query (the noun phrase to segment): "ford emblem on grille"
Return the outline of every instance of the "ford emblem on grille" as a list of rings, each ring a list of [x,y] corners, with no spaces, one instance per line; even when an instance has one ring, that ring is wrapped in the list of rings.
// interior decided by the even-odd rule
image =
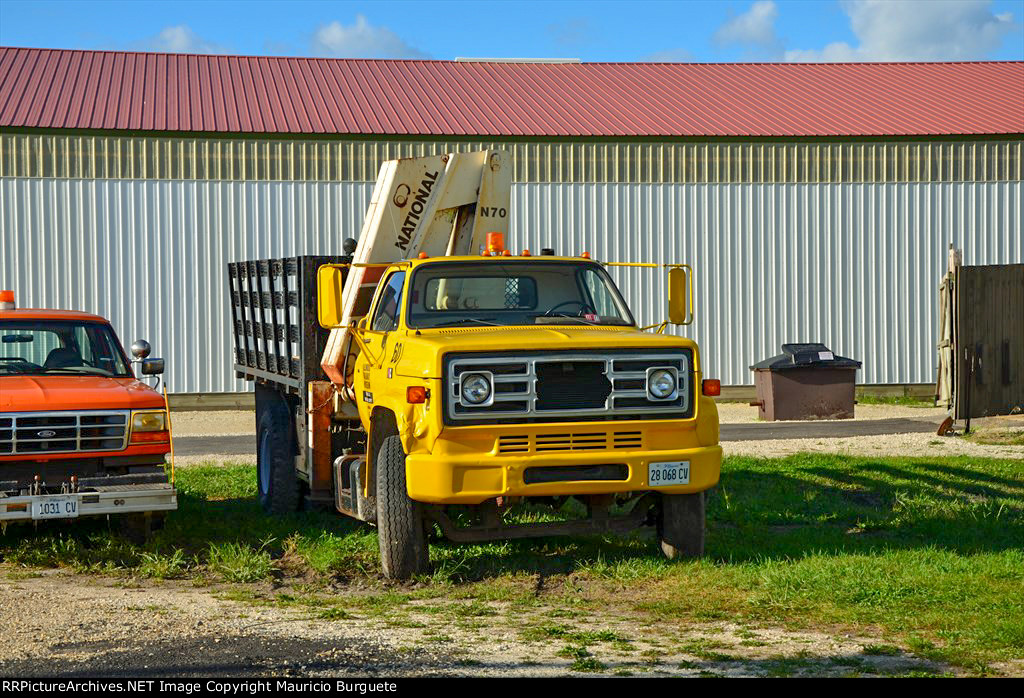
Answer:
[[[45,430],[37,432],[37,436],[41,438],[50,438],[56,435],[56,432],[51,430]]]

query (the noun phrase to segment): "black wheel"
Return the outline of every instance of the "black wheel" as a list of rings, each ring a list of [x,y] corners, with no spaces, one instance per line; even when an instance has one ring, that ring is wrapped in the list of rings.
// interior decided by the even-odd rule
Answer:
[[[299,510],[301,503],[301,487],[295,471],[292,420],[286,408],[282,406],[264,410],[259,420],[257,435],[257,473],[259,500],[265,512],[273,514],[286,514]]]
[[[121,534],[135,545],[143,545],[152,537],[155,532],[163,528],[164,518],[164,512],[141,512],[143,513],[126,514],[118,517],[118,523]]]
[[[393,435],[385,438],[377,453],[376,464],[376,481],[377,521],[380,552],[384,576],[389,579],[403,580],[426,571],[429,566],[429,555],[420,505],[409,498],[407,491],[405,469],[405,455],[399,436]]]
[[[661,510],[658,521],[659,537],[663,553],[670,559],[695,558],[703,556],[705,539],[705,494],[700,492],[695,494],[663,495]]]

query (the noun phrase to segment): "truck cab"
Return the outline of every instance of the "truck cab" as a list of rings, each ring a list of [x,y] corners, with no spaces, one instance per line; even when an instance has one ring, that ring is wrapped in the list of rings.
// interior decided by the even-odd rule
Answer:
[[[373,465],[360,476],[367,495],[375,495],[376,517],[384,539],[395,536],[381,527],[381,518],[416,521],[397,533],[400,542],[381,541],[382,549],[422,550],[419,520],[437,524],[449,538],[468,541],[546,533],[542,528],[503,526],[497,516],[474,527],[457,527],[445,508],[450,505],[505,506],[523,499],[579,498],[593,514],[587,525],[549,526],[547,533],[597,532],[621,525],[623,532],[647,524],[657,526],[663,550],[671,557],[703,554],[704,492],[718,483],[722,455],[717,410],[713,397],[705,394],[699,349],[691,339],[642,330],[603,264],[583,257],[502,253],[498,255],[412,259],[385,268],[371,308],[353,334],[360,349],[352,373],[360,420],[370,433],[367,461]],[[394,568],[421,571],[426,563],[422,552],[417,561],[397,551]]]
[[[675,494],[703,491],[717,483],[721,455],[715,402],[701,393],[700,355],[693,340],[641,331],[604,266],[588,259],[545,256],[421,258],[387,268],[372,308],[360,332],[364,347],[355,363],[360,420],[366,424],[393,418],[405,453],[408,495],[417,501],[444,504],[479,504],[491,498],[619,493],[646,490]]]
[[[76,311],[47,309],[16,309],[12,291],[0,292],[0,523],[119,514],[127,532],[142,538],[157,525],[164,513],[177,508],[176,493],[165,472],[165,457],[171,446],[165,398],[137,377],[109,321],[99,316]],[[163,359],[150,359],[148,345],[139,341],[133,348],[142,375],[156,375],[163,372]]]

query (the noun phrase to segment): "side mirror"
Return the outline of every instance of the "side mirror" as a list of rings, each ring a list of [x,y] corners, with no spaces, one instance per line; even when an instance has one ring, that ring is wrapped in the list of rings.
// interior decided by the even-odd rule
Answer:
[[[325,265],[318,268],[317,273],[317,314],[318,322],[322,328],[329,329],[341,328],[343,309],[341,300],[345,277],[345,270],[341,267],[330,265]]]
[[[161,358],[146,358],[141,360],[140,365],[140,372],[145,375],[158,375],[164,373],[165,367],[164,360]]]
[[[676,325],[687,325],[693,323],[692,286],[692,274],[688,267],[674,267],[669,270],[668,279],[668,298],[669,322]]]
[[[134,342],[131,346],[131,353],[136,360],[142,360],[147,358],[151,352],[151,346],[147,341],[140,339]]]

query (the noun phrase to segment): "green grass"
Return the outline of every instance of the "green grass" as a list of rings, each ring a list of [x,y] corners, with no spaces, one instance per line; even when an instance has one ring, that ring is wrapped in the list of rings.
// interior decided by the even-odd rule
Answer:
[[[605,671],[606,665],[594,657],[585,646],[566,645],[563,649],[558,652],[557,656],[564,658],[571,659],[570,670],[572,671],[586,673],[599,673]]]
[[[140,552],[139,558],[138,573],[145,577],[161,579],[176,579],[186,576],[189,564],[183,549],[178,548],[168,555],[164,555],[158,552]]]
[[[584,648],[602,642],[625,648],[631,639],[596,629],[591,622],[606,612],[644,622],[722,621],[862,633],[877,640],[876,645],[985,673],[990,662],[1024,657],[1024,462],[967,458],[863,458],[805,454],[782,459],[727,458],[721,482],[709,500],[707,558],[696,562],[670,562],[661,557],[651,539],[642,536],[508,541],[477,545],[431,544],[432,572],[410,589],[396,589],[380,581],[375,529],[327,512],[306,512],[278,518],[264,517],[255,499],[255,477],[250,466],[191,467],[178,470],[179,509],[146,547],[132,546],[102,521],[81,520],[73,525],[10,526],[0,538],[0,559],[21,568],[66,567],[82,571],[166,578],[187,577],[197,584],[225,581],[243,585],[274,577],[339,586],[357,580],[359,594],[331,592],[346,604],[317,602],[319,611],[340,619],[351,613],[403,623],[412,603],[430,602],[440,621],[474,626],[496,622],[490,616],[534,618],[521,629],[524,639],[557,641]],[[702,655],[721,655],[705,645]],[[312,592],[303,604],[316,606]]]
[[[965,435],[967,439],[982,444],[991,445],[1024,446],[1024,430],[1019,430],[991,428],[987,429],[974,429],[970,433]]]
[[[885,396],[857,395],[856,400],[857,404],[864,405],[887,405],[928,408],[935,407],[935,403],[933,399],[929,398],[906,396]]]
[[[255,582],[269,578],[276,568],[266,548],[273,540],[269,539],[256,548],[245,543],[210,543],[207,559],[210,570],[221,577],[224,581],[244,583]]]

